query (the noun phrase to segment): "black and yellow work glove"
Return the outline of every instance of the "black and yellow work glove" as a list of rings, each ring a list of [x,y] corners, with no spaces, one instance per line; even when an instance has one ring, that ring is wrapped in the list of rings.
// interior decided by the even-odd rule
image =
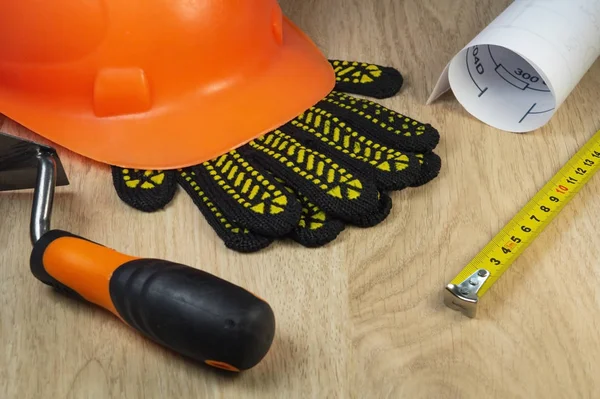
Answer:
[[[402,86],[402,76],[397,70],[377,65],[335,60],[331,62],[336,71],[337,81],[335,89],[323,100],[287,124],[237,149],[208,162],[180,170],[158,171],[133,170],[113,167],[113,183],[119,196],[124,202],[141,211],[152,212],[163,208],[172,200],[179,185],[185,190],[227,247],[240,252],[258,251],[279,238],[290,238],[307,247],[321,246],[334,240],[347,225],[366,227],[374,226],[387,217],[393,204],[387,192],[423,185],[438,176],[441,164],[440,158],[432,152],[439,142],[439,134],[435,129],[370,101],[351,96],[347,93],[383,98],[395,95]]]

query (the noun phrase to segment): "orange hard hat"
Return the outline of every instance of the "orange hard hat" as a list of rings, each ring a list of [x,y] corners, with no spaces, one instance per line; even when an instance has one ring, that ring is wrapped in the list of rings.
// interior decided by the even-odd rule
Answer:
[[[2,1],[0,8],[0,112],[51,141],[89,158],[116,166],[143,169],[173,169],[201,163],[237,147],[287,122],[325,97],[335,84],[333,69],[311,40],[284,16],[276,0],[49,0]]]

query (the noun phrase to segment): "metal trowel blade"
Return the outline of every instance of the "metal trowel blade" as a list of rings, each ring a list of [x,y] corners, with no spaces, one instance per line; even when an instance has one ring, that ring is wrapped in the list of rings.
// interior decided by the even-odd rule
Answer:
[[[66,173],[54,148],[0,132],[0,191],[9,191],[35,188],[37,180],[38,164],[38,158],[39,154],[51,154],[56,161],[56,185],[61,186],[68,185],[69,183]]]

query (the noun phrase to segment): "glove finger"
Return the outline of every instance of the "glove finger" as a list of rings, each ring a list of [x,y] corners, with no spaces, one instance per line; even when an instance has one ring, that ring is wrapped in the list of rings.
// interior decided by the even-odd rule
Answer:
[[[367,96],[380,99],[388,98],[397,94],[400,90],[403,84],[403,78],[400,72],[394,68],[371,64],[358,62],[335,60],[329,60],[334,69],[336,77],[336,81],[335,90],[342,92]]]
[[[143,170],[125,169],[112,166],[113,185],[120,199],[131,207],[144,212],[154,212],[163,208],[171,202],[177,190],[176,171],[161,171]]]
[[[298,224],[301,214],[301,205],[295,196],[289,192],[267,172],[243,157],[238,151],[232,151],[214,160],[193,167],[195,174],[195,179],[207,196],[214,200],[228,220],[234,221],[238,224],[257,234],[269,237],[279,237],[287,235]]]
[[[315,204],[311,203],[309,199],[299,193],[295,193],[293,189],[285,184],[279,177],[275,179],[283,185],[288,192],[292,193],[299,199],[302,206],[302,214],[297,226],[292,231],[289,235],[289,237],[305,247],[313,248],[323,246],[335,240],[345,228],[345,224],[342,221],[334,219],[329,216]]]
[[[362,134],[376,141],[380,141],[394,148],[417,153],[416,155],[420,158],[421,170],[418,178],[409,186],[414,187],[425,184],[437,177],[441,168],[441,159],[431,151],[439,144],[440,136],[435,128],[404,116],[373,102],[338,93],[331,93],[328,97],[312,108],[328,110],[346,123],[354,127]]]
[[[376,135],[378,140],[393,148],[416,153],[430,152],[437,147],[440,139],[439,132],[429,124],[424,124],[369,100],[361,99],[338,92],[332,92],[314,107],[325,110],[345,121],[364,133]]]
[[[441,158],[436,154],[431,152],[431,153],[422,154],[418,154],[417,157],[419,158],[421,165],[421,172],[419,176],[410,186],[414,188],[422,186],[432,181],[438,176],[441,169]]]
[[[375,180],[378,188],[385,190],[400,190],[409,186],[419,178],[421,167],[418,158],[410,153],[387,147],[356,130],[353,126],[341,120],[329,112],[317,107],[313,107],[280,129],[282,129],[302,142],[307,143],[322,152],[328,152],[330,156],[337,159],[342,158],[345,162],[362,171],[368,170]]]
[[[186,168],[177,172],[176,177],[178,183],[184,189],[210,225],[216,233],[223,241],[226,247],[239,252],[246,253],[256,252],[269,246],[275,240],[254,233],[239,224],[228,219],[214,200],[207,195],[198,183],[195,171],[190,168]]]
[[[337,161],[322,153],[304,145],[279,129],[252,141],[240,149],[244,156],[250,157],[274,175],[280,178],[296,191],[302,193],[315,204],[332,217],[348,222],[352,222],[366,214],[377,212],[378,208],[378,192],[376,186],[362,175],[341,165]]]
[[[342,221],[334,219],[329,216],[317,206],[311,203],[307,197],[299,196],[303,207],[303,213],[300,221],[298,225],[290,234],[290,238],[304,246],[313,248],[323,246],[335,240],[344,229],[345,231],[345,225]],[[380,223],[388,217],[392,207],[392,201],[390,197],[385,194],[381,193],[378,210],[377,212],[366,214],[361,217],[354,220],[353,225],[365,228],[374,226]]]
[[[386,194],[380,191],[379,195],[379,199],[378,212],[372,213],[373,214],[364,215],[362,219],[355,221],[354,226],[366,228],[375,226],[385,220],[389,215],[392,208],[392,199]]]

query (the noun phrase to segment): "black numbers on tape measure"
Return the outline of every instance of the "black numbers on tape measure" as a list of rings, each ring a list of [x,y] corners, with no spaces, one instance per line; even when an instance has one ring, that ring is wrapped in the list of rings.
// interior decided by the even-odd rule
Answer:
[[[516,243],[520,243],[523,241],[520,238],[513,236],[512,235],[511,240]]]
[[[535,220],[533,221],[541,222],[541,220],[537,219],[538,218],[534,215],[533,214],[530,218],[530,220]],[[525,231],[524,229],[523,231]],[[522,228],[523,230],[523,227]]]
[[[574,173],[577,175],[582,176],[587,175],[588,170],[581,167],[577,167]],[[570,189],[563,185],[559,185],[556,189],[556,193],[565,194]],[[596,163],[594,160],[587,158],[583,160],[583,164],[588,167],[593,167]],[[571,176],[568,176],[566,182],[571,185],[574,185],[578,183],[578,179]],[[596,158],[600,158],[600,152],[595,150],[592,154],[592,157]]]
[[[528,233],[531,232],[531,228],[530,228],[526,226],[522,226],[521,229],[523,231]]]
[[[560,201],[557,197],[553,196],[552,196],[548,199],[550,199],[550,201],[554,202],[558,202]]]
[[[503,247],[502,246],[502,250],[504,254],[507,254],[512,252],[509,248]]]
[[[494,258],[492,258],[491,257],[490,262],[493,264],[497,266],[501,264],[502,263],[498,260]]]
[[[550,213],[550,208],[549,208],[545,206],[541,206],[540,209],[541,210],[544,212],[548,213],[549,211]]]

